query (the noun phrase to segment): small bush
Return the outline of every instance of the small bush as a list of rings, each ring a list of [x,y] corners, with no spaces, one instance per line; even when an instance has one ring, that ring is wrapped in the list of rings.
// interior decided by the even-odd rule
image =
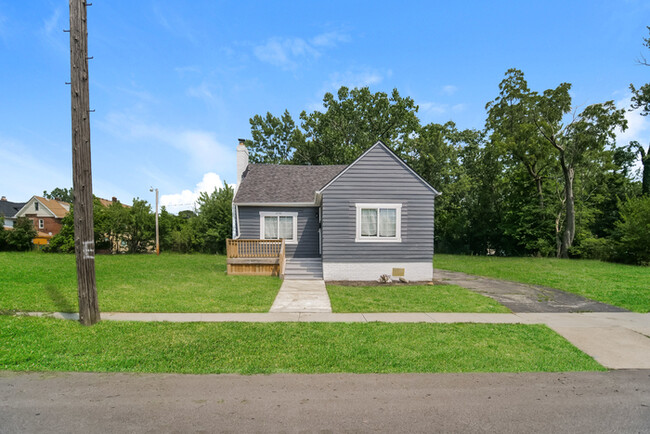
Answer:
[[[570,252],[572,257],[579,257],[585,259],[593,259],[607,261],[613,258],[617,249],[617,242],[611,239],[605,238],[588,237],[580,241],[579,245],[572,247]]]

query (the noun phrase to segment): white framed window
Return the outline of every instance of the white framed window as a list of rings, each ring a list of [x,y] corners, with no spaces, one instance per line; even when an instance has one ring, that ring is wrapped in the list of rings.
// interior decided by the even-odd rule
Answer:
[[[34,207],[35,211],[39,211],[39,202],[35,201],[34,203]]]
[[[401,242],[401,212],[402,204],[388,204],[356,203],[356,242]]]
[[[38,221],[38,225],[39,229],[43,229],[44,227],[44,221],[43,219],[39,219]]]
[[[270,240],[275,239],[285,239],[286,244],[297,244],[297,212],[260,212],[260,239]]]

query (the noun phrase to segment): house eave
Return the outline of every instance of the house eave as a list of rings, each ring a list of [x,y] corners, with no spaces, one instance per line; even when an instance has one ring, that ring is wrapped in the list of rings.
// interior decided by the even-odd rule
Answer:
[[[318,207],[319,205],[314,202],[240,202],[235,202],[235,206],[249,206],[272,207]]]

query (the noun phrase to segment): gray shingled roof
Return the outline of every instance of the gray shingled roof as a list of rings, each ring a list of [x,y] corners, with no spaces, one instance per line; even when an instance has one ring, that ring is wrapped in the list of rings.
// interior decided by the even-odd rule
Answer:
[[[254,164],[249,164],[237,192],[234,203],[309,203],[313,202],[315,192],[324,186],[344,169],[347,165],[327,165],[317,166]]]
[[[13,202],[0,200],[0,215],[1,215],[7,218],[12,218],[26,203],[15,203]]]

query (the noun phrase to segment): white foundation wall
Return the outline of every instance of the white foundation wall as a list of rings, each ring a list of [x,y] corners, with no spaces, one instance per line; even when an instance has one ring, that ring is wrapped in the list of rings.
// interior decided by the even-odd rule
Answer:
[[[391,275],[393,268],[403,268],[405,278],[411,281],[429,281],[433,279],[433,269],[432,262],[389,263],[345,263],[323,262],[323,278],[327,281],[347,280],[356,281],[375,281],[383,274]],[[398,279],[398,277],[390,276],[394,279]]]

